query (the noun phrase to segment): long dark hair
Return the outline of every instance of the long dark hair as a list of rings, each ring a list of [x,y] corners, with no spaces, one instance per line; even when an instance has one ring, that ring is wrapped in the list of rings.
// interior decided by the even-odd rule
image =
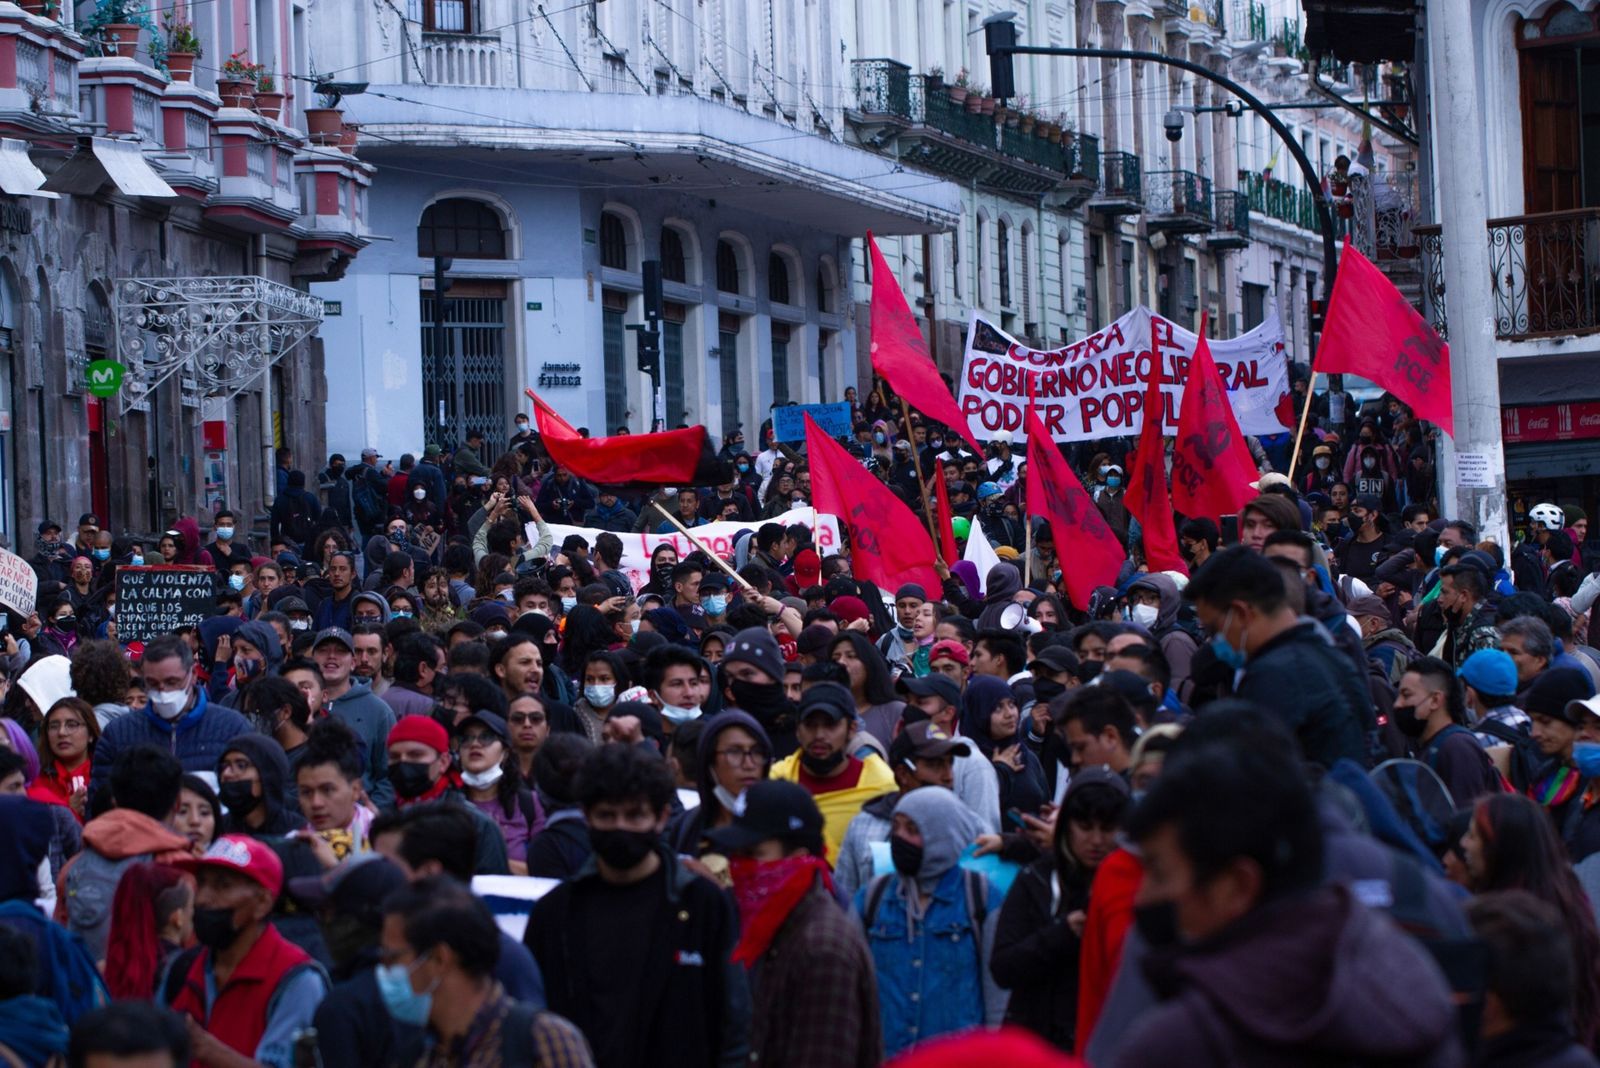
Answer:
[[[601,612],[595,606],[579,604],[567,613],[561,648],[561,664],[569,676],[579,679],[580,686],[583,665],[591,653],[608,651],[615,638],[614,631]]]
[[[1522,795],[1500,793],[1481,798],[1474,808],[1472,822],[1483,845],[1483,873],[1479,892],[1515,889],[1526,890],[1557,908],[1570,935],[1576,973],[1572,1021],[1580,1044],[1591,1047],[1600,1028],[1600,935],[1589,902],[1568,861],[1564,845],[1556,835],[1552,821],[1540,804]]]
[[[887,704],[897,699],[886,660],[867,637],[858,631],[845,630],[838,633],[829,646],[829,660],[841,644],[849,644],[865,670],[863,693],[869,703],[875,705]]]

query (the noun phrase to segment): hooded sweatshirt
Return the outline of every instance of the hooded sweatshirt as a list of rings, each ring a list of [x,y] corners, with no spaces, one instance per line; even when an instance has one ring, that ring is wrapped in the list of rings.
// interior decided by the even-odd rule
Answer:
[[[202,541],[197,520],[187,516],[178,520],[172,527],[182,536],[174,564],[195,565],[212,565],[214,562],[209,552],[201,548]]]
[[[740,710],[728,709],[706,719],[697,743],[697,760],[699,771],[697,786],[700,803],[695,809],[686,813],[671,839],[678,853],[699,857],[705,850],[702,841],[705,833],[725,807],[717,793],[713,766],[715,759],[714,755],[720,736],[731,727],[738,727],[749,733],[766,752],[765,770],[771,770],[772,748],[767,734],[754,717]]]
[[[985,581],[985,605],[978,619],[978,629],[1004,629],[1001,617],[1004,610],[1012,601],[1014,596],[1022,587],[1021,574],[1015,566],[1002,561],[990,568]]]
[[[77,895],[68,890],[75,866],[84,863],[88,853],[96,854],[101,877],[110,875],[105,863],[115,864],[126,859],[144,856],[156,862],[167,863],[193,856],[194,851],[188,838],[149,816],[133,809],[112,809],[86,824],[82,833],[84,851],[63,867],[58,878],[54,917],[59,923],[67,924],[84,936],[96,960],[104,959],[111,915],[111,891],[105,892],[103,914],[97,909],[71,917],[71,907]]]
[[[1148,628],[1157,639],[1171,670],[1170,690],[1176,693],[1179,700],[1187,703],[1192,693],[1189,679],[1192,660],[1199,646],[1192,636],[1177,626],[1177,617],[1183,603],[1182,595],[1172,578],[1162,573],[1151,573],[1132,584],[1129,591],[1142,588],[1155,591],[1160,597],[1156,621]]]
[[[229,753],[236,752],[243,754],[257,770],[260,780],[261,791],[259,805],[265,810],[266,818],[260,827],[250,828],[243,814],[232,812],[226,816],[227,832],[263,838],[283,836],[303,826],[305,822],[299,812],[288,760],[283,748],[273,739],[260,734],[251,733],[232,739],[218,762],[219,779],[221,766]]]
[[[1020,771],[997,762],[993,765],[998,777],[1001,812],[1014,807],[1026,813],[1035,813],[1048,797],[1042,765],[1026,743],[1026,731],[1030,718],[1019,711],[1016,735],[1013,739],[998,741],[990,737],[990,719],[995,709],[1004,699],[1016,700],[1011,687],[1002,680],[989,676],[973,676],[968,682],[963,699],[959,727],[961,736],[975,745],[986,759],[992,759],[999,749],[1016,744],[1024,765]]]

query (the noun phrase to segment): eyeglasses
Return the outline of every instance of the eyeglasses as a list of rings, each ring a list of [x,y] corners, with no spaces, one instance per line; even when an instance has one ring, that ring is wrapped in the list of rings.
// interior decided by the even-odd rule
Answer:
[[[513,726],[538,725],[543,725],[546,721],[546,717],[542,715],[530,714],[523,715],[514,715],[508,718],[508,723]]]
[[[85,729],[85,724],[78,721],[57,721],[50,723],[47,727],[47,731],[51,733],[72,733]]]
[[[733,764],[757,764],[763,761],[765,757],[764,751],[758,748],[729,748],[716,750],[714,755]]]
[[[463,746],[486,746],[500,741],[499,737],[491,733],[483,732],[462,733],[459,740]]]

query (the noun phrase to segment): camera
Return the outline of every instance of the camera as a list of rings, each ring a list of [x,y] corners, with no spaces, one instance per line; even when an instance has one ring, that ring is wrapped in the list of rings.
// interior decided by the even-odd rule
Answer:
[[[1168,110],[1163,116],[1163,125],[1166,137],[1169,142],[1178,143],[1183,135],[1183,127],[1184,121],[1182,113],[1177,110]]]

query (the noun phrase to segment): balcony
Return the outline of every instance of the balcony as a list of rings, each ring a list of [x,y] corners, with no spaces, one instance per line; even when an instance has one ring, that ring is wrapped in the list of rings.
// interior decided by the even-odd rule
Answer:
[[[1417,225],[1412,229],[1419,243],[1421,267],[1420,312],[1433,326],[1441,338],[1448,340],[1445,288],[1442,272],[1443,246],[1442,225]]]
[[[1318,193],[1250,171],[1240,170],[1238,180],[1248,199],[1250,209],[1278,222],[1316,233],[1320,232],[1316,204]]]
[[[1250,209],[1246,195],[1237,191],[1218,191],[1214,194],[1215,208],[1215,229],[1207,236],[1207,247],[1214,251],[1228,251],[1242,249],[1250,245]]]
[[[1062,210],[1074,209],[1086,203],[1095,193],[1099,185],[1099,174],[1101,165],[1099,139],[1093,135],[1068,133],[1063,136],[1062,148],[1065,152],[1067,179],[1053,200],[1052,206]]]
[[[85,44],[72,30],[49,18],[28,14],[8,4],[0,14],[0,132],[9,137],[28,139],[54,134],[68,134],[66,143],[71,143],[69,125],[79,119],[77,74]]]
[[[440,86],[497,87],[507,82],[505,67],[506,53],[499,35],[434,32],[422,32],[420,46],[415,55],[417,66],[404,65],[407,75],[415,78],[419,66],[426,84]]]
[[[1211,181],[1205,177],[1184,170],[1166,170],[1146,173],[1144,182],[1146,225],[1149,230],[1181,235],[1206,233],[1214,228]]]
[[[300,180],[302,211],[294,229],[298,237],[298,252],[292,275],[311,281],[337,281],[358,252],[371,242],[368,215],[369,188],[376,168],[336,148],[308,146],[294,157],[294,168]]]
[[[856,107],[848,115],[864,145],[882,150],[891,140],[898,142],[899,159],[998,191],[1031,196],[1055,195],[1069,207],[1080,205],[1093,191],[1092,171],[1083,166],[1098,157],[1098,144],[1091,139],[1062,132],[1058,141],[1044,134],[1052,126],[1028,114],[996,113],[995,101],[969,96],[964,87],[948,86],[936,77],[911,73],[909,66],[890,60],[876,59],[853,62]]]
[[[1108,216],[1136,214],[1143,210],[1143,192],[1140,160],[1135,154],[1127,152],[1108,152],[1101,156],[1099,188],[1087,204],[1090,209]]]
[[[1600,208],[1587,208],[1536,215],[1492,219],[1487,222],[1492,276],[1492,302],[1495,333],[1500,340],[1524,340],[1565,335],[1583,335],[1600,331]]]

